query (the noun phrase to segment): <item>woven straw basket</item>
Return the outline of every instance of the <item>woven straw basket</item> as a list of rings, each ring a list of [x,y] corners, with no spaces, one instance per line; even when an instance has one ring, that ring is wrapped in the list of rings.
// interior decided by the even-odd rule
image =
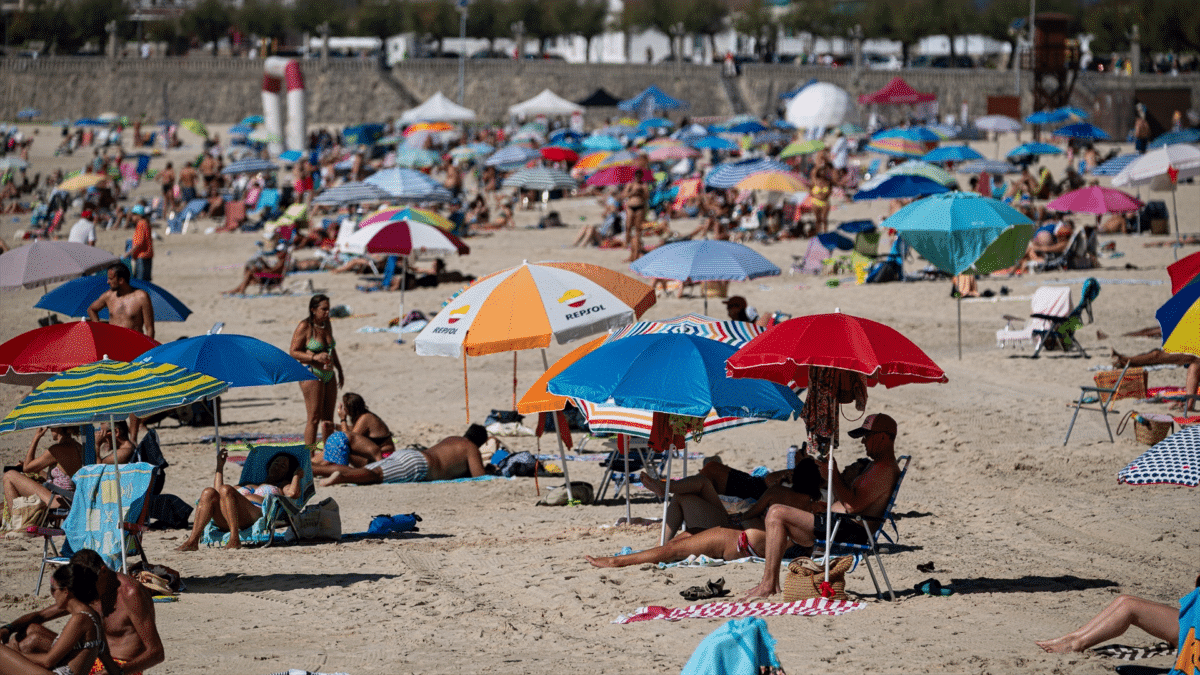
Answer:
[[[785,603],[822,597],[819,587],[825,578],[823,565],[808,558],[797,558],[789,564],[783,586]],[[845,575],[853,564],[853,556],[844,556],[831,561],[829,579],[833,593],[828,600],[848,600],[845,591]]]

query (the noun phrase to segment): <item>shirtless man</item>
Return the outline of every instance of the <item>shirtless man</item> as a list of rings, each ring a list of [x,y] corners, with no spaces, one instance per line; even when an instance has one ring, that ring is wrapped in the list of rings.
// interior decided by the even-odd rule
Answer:
[[[896,420],[885,414],[874,414],[865,418],[861,427],[847,432],[853,438],[861,438],[871,464],[849,484],[842,479],[835,463],[832,495],[834,518],[843,513],[877,518],[881,517],[886,507],[899,473],[894,446],[897,429]],[[777,503],[769,509],[766,516],[765,569],[759,585],[747,592],[741,602],[756,598],[767,598],[780,592],[780,569],[782,558],[790,540],[801,546],[812,547],[818,535],[824,538],[826,516],[823,510],[815,513]],[[864,534],[858,524],[847,522],[841,532],[849,542]],[[824,479],[828,476],[829,463],[817,463]]]
[[[211,185],[216,185],[218,176],[218,160],[210,153],[206,153],[200,163],[200,172],[204,179],[204,184],[206,189]]]
[[[154,313],[150,297],[144,290],[134,289],[130,284],[130,273],[127,267],[120,263],[114,263],[107,268],[107,277],[110,290],[101,295],[88,309],[88,320],[99,321],[99,311],[107,307],[110,317],[108,323],[142,332],[151,339],[155,337]]]
[[[178,179],[178,183],[180,187],[181,201],[183,206],[197,197],[197,171],[189,164],[185,164],[181,170]]]
[[[161,186],[165,209],[168,213],[176,209],[174,195],[175,174],[172,163],[168,162],[163,171],[158,177]]]
[[[444,166],[444,170],[446,175],[443,184],[455,197],[461,197],[463,192],[463,180],[462,173],[452,160],[447,160]]]
[[[97,573],[98,598],[90,606],[103,617],[109,652],[121,667],[124,675],[136,675],[165,661],[164,648],[156,626],[154,607],[150,594],[142,585],[127,575],[114,572],[104,564],[100,556],[93,550],[83,549],[72,555],[71,562],[88,568]],[[42,610],[27,614],[0,629],[0,639],[23,653],[46,653],[58,635],[44,627],[44,623],[67,615],[67,609],[56,604]],[[91,671],[92,675],[112,675],[98,661]]]
[[[481,425],[472,424],[463,436],[448,437],[426,450],[401,449],[378,462],[371,463],[361,468],[326,464],[326,469],[331,471],[329,477],[320,482],[322,486],[349,484],[366,485],[384,483],[402,483],[447,480],[484,475],[485,471],[479,448],[487,441],[487,432]]]

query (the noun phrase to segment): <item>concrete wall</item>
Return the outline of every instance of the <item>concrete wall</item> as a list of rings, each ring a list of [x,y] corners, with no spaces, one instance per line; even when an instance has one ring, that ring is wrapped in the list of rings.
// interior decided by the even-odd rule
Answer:
[[[213,122],[234,122],[249,114],[261,113],[262,63],[258,60],[223,58],[104,59],[100,58],[59,57],[32,59],[0,59],[0,119],[14,119],[20,108],[39,108],[42,120],[72,119],[112,111],[132,116],[146,113],[150,119],[192,117]],[[573,64],[551,61],[468,60],[466,70],[465,104],[478,112],[481,120],[503,119],[509,106],[548,88],[570,100],[582,99],[600,85],[619,97],[629,97],[651,84],[691,104],[689,116],[731,115],[733,107],[720,81],[719,66],[684,64],[642,65],[610,64]],[[316,59],[303,62],[308,91],[308,119],[316,123],[351,124],[389,119],[440,90],[453,100],[457,98],[458,61],[437,59],[406,61],[390,71],[379,71],[372,60],[334,59],[324,71]],[[779,94],[813,78],[838,84],[855,96],[878,89],[898,73],[855,69],[749,64],[737,82],[741,95],[753,114],[773,113]],[[1012,72],[985,70],[908,69],[901,73],[914,88],[938,93],[941,114],[957,114],[965,100],[972,117],[984,114],[988,95],[1011,95],[1016,88]],[[1122,111],[1106,111],[1105,106],[1126,106],[1134,89],[1190,88],[1193,107],[1200,106],[1200,76],[1144,75],[1132,78],[1089,73],[1080,80],[1074,102],[1115,127],[1107,131],[1123,138],[1131,119]],[[615,109],[592,109],[588,121],[595,123],[619,112]],[[1031,98],[1026,91],[1022,110],[1030,112]]]

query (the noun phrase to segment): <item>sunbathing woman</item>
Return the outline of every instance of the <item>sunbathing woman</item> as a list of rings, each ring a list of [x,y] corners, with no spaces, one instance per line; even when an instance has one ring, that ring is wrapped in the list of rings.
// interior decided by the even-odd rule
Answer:
[[[98,598],[96,574],[82,565],[68,564],[57,569],[52,576],[51,595],[57,605],[65,607],[69,614],[67,623],[47,652],[24,654],[6,645],[0,645],[0,671],[8,675],[83,675],[94,671],[93,667],[98,661],[109,674],[123,672],[109,654],[102,617],[89,606]]]
[[[312,460],[314,476],[328,476],[344,466],[361,467],[373,462],[377,462],[396,451],[391,431],[381,418],[368,409],[363,398],[355,393],[348,392],[343,395],[337,411],[340,419],[339,430],[326,439],[323,453],[319,455],[315,452]]]
[[[336,402],[336,392],[344,384],[344,375],[337,355],[329,317],[330,301],[327,295],[317,294],[310,299],[308,316],[298,324],[293,334],[289,352],[296,360],[308,366],[317,379],[299,383],[304,397],[307,417],[304,434],[304,443],[310,446],[314,444],[319,423],[326,422],[331,426]]]
[[[278,453],[268,461],[267,481],[258,485],[251,484],[236,486],[225,484],[223,471],[229,452],[223,448],[218,452],[213,487],[204,489],[196,506],[196,516],[192,531],[187,540],[178,547],[176,551],[196,551],[202,535],[210,519],[221,529],[231,534],[226,549],[236,549],[241,547],[239,531],[251,525],[262,516],[261,505],[266,495],[281,495],[295,499],[300,496],[301,471],[294,457],[284,452]]]
[[[1170,644],[1173,649],[1179,649],[1180,627],[1180,610],[1172,606],[1129,595],[1120,595],[1089,622],[1075,631],[1055,639],[1035,642],[1043,651],[1054,653],[1082,652],[1103,642],[1121,636],[1132,626],[1136,626],[1153,636]],[[1200,575],[1196,580],[1197,589],[1183,599],[1180,604],[1195,603],[1200,592]]]
[[[56,427],[48,429],[44,427],[37,430],[20,469],[4,472],[3,479],[4,498],[7,509],[11,514],[13,498],[37,495],[48,507],[52,505],[56,493],[74,495],[75,484],[71,477],[83,466],[83,447],[72,437],[78,430],[74,427]],[[53,486],[53,490],[24,474],[44,471],[49,470],[49,481]],[[40,440],[49,431],[54,443],[41,455],[35,457]]]

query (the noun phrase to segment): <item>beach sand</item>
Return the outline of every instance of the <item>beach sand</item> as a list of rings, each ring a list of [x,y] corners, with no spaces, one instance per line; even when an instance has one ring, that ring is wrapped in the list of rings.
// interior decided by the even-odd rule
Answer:
[[[1046,655],[1033,643],[1079,627],[1121,592],[1173,604],[1190,590],[1200,566],[1200,521],[1195,490],[1169,486],[1132,487],[1116,484],[1116,472],[1143,451],[1130,430],[1110,444],[1099,415],[1082,414],[1068,446],[1061,445],[1078,385],[1092,382],[1091,366],[1108,363],[1109,348],[1132,354],[1158,346],[1158,340],[1120,336],[1155,324],[1154,312],[1170,295],[1166,269],[1174,250],[1142,246],[1166,237],[1110,236],[1124,256],[1104,259],[1104,269],[980,280],[980,289],[1010,288],[1009,297],[962,303],[963,359],[957,358],[955,310],[948,281],[826,287],[826,278],[786,274],[807,240],[753,246],[785,271],[784,275],[731,286],[760,311],[803,315],[837,310],[887,323],[909,337],[945,369],[950,382],[871,390],[867,412],[887,412],[899,422],[898,453],[914,457],[897,505],[901,550],[885,556],[888,573],[901,598],[895,603],[877,601],[866,569],[850,573],[847,589],[867,602],[864,609],[839,617],[766,619],[788,672],[1105,673],[1116,664],[1094,655]],[[532,478],[458,484],[319,488],[316,500],[336,498],[345,532],[364,531],[372,515],[415,512],[423,518],[420,532],[402,539],[175,553],[184,531],[150,531],[143,540],[151,560],[180,570],[189,588],[176,603],[155,605],[168,659],[152,673],[270,673],[293,668],[364,675],[404,673],[557,673],[577,667],[596,673],[677,672],[720,619],[614,625],[612,619],[646,605],[686,606],[678,591],[722,576],[735,595],[757,583],[763,568],[751,563],[708,569],[593,569],[582,558],[657,544],[658,528],[610,527],[625,512],[622,501],[579,507],[538,507]],[[306,277],[355,315],[333,323],[349,391],[361,393],[404,442],[430,444],[466,428],[461,361],[415,355],[411,335],[355,332],[365,326],[383,326],[398,313],[399,294],[355,292],[356,276],[320,273]],[[216,322],[284,348],[307,307],[307,297],[226,298],[260,234],[203,234],[201,227],[156,241],[155,280],[195,311],[186,323],[158,323],[159,341],[201,334]],[[519,211],[516,229],[470,239],[471,255],[447,260],[450,268],[478,275],[534,260],[582,260],[625,271],[624,251],[569,248],[582,217],[598,220],[594,198],[554,202],[568,228],[533,230],[539,211]],[[1028,315],[1029,297],[1039,285],[1071,284],[1074,298],[1088,275],[1102,281],[1094,320],[1077,333],[1091,360],[994,346],[1003,314]],[[305,412],[298,386],[236,389],[223,396],[224,433],[300,434]],[[801,422],[769,422],[707,436],[691,449],[741,468],[784,466],[786,447],[805,438]],[[159,429],[170,466],[165,491],[192,502],[211,480],[215,448],[199,440],[212,429],[177,426],[169,419]],[[0,541],[0,618],[10,619],[49,602],[33,595],[40,540]],[[513,356],[504,354],[469,359],[471,420],[481,422],[491,408],[512,408]],[[0,341],[36,327],[38,289],[4,293]],[[81,166],[91,153],[51,157],[58,130],[43,126],[30,172]],[[1200,186],[1186,185],[1177,194],[1182,230],[1200,232]],[[700,298],[661,298],[643,318],[665,318],[703,310]],[[455,287],[409,291],[405,308],[434,313]],[[519,393],[543,372],[539,354],[525,351],[517,357]],[[4,464],[21,460],[32,433],[0,436]],[[885,204],[836,204],[834,222],[881,214]],[[913,585],[932,576],[959,592],[946,598],[914,594]],[[602,471],[595,462],[569,462],[570,477],[598,485]],[[657,517],[662,509],[644,492],[635,493],[634,516]],[[99,246],[118,253],[131,232],[100,232]],[[1183,384],[1183,369],[1151,372],[1150,385]],[[0,408],[8,411],[28,392],[0,386]],[[4,217],[0,233],[7,241],[28,221]],[[838,457],[860,457],[859,444],[843,435]],[[1166,406],[1120,401],[1116,410],[1163,411]],[[1147,646],[1155,640],[1135,629],[1117,642]],[[196,137],[184,136],[193,146],[170,154],[176,164],[199,151]],[[505,438],[511,450],[535,450],[533,438]],[[575,346],[555,344],[547,350],[552,362]],[[136,194],[151,196],[158,185],[145,183]],[[708,312],[719,317],[725,308],[713,299]],[[977,148],[992,157],[996,146],[988,141]],[[1017,143],[1011,135],[1001,140],[1002,152]],[[542,491],[562,479],[542,478]],[[934,574],[916,570],[932,560]],[[1049,163],[1061,177],[1062,159]]]

